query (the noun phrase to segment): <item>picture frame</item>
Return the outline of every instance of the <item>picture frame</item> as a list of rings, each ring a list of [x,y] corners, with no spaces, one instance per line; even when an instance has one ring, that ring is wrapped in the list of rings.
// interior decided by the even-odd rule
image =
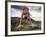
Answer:
[[[5,1],[5,36],[23,36],[23,35],[39,35],[39,34],[45,34],[45,3],[44,2],[25,2],[25,1]],[[34,23],[34,20],[34,19],[37,24],[40,24],[40,26],[38,30],[37,29],[33,31],[33,30],[27,30],[27,31],[24,30],[24,31],[16,31],[16,29],[15,30],[12,30],[13,27],[13,25],[11,26],[11,24],[14,24],[14,23],[11,23],[11,21],[13,17],[18,17],[19,16],[19,17],[23,15],[20,15],[19,13],[18,14],[15,13],[15,14],[13,12],[15,11],[16,12],[16,11],[19,12],[19,9],[21,11],[21,9],[23,8],[23,6],[30,6],[28,8],[30,8],[31,7],[31,9],[30,10],[35,10],[36,12],[39,12],[39,13],[37,13],[35,14],[35,13],[33,13],[34,11],[32,13],[31,15],[33,16],[31,18],[34,16],[34,17],[36,17],[36,18],[33,18],[34,20],[33,20]],[[37,18],[37,14],[38,14],[38,17],[40,17],[40,19]],[[15,11],[15,9],[18,9],[18,11],[17,10]],[[37,9],[38,11],[36,11]],[[39,23],[40,20],[40,23]],[[40,13],[40,12],[42,12]],[[36,20],[36,19],[38,19]],[[12,13],[11,13],[12,12]],[[35,16],[36,15],[36,16]],[[38,21],[37,21],[38,20]],[[38,22],[38,23],[37,22]]]

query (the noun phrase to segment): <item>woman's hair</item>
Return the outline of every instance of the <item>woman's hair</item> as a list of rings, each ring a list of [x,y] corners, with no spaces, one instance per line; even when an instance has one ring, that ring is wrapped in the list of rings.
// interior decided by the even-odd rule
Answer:
[[[29,9],[26,5],[25,7],[24,5],[23,10],[27,10],[25,9],[29,10]]]

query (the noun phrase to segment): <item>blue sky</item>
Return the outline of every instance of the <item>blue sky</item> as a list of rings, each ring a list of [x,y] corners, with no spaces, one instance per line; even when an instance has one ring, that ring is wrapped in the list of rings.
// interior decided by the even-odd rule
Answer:
[[[31,18],[37,21],[40,21],[41,19],[41,14],[40,7],[37,7],[33,6],[35,7],[31,6],[27,7],[29,8],[29,11],[32,16],[29,17],[33,17]],[[21,6],[11,5],[11,17],[21,17],[22,11],[22,10],[24,6]]]

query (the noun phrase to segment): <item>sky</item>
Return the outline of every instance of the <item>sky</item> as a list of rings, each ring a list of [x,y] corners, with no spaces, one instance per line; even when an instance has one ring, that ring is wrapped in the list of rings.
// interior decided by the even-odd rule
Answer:
[[[30,17],[36,21],[41,21],[41,7],[39,6],[29,6],[28,9],[29,7],[29,11],[31,15]],[[11,17],[21,17],[22,11],[23,13],[23,7],[25,6],[23,6],[11,5]]]

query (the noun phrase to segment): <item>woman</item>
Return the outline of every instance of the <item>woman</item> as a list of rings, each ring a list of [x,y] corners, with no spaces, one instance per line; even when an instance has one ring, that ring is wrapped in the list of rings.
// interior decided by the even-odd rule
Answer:
[[[32,28],[32,24],[31,17],[29,16],[31,16],[29,12],[29,8],[26,6],[24,6],[22,14],[19,25],[18,24],[17,30],[19,31],[30,30]]]

